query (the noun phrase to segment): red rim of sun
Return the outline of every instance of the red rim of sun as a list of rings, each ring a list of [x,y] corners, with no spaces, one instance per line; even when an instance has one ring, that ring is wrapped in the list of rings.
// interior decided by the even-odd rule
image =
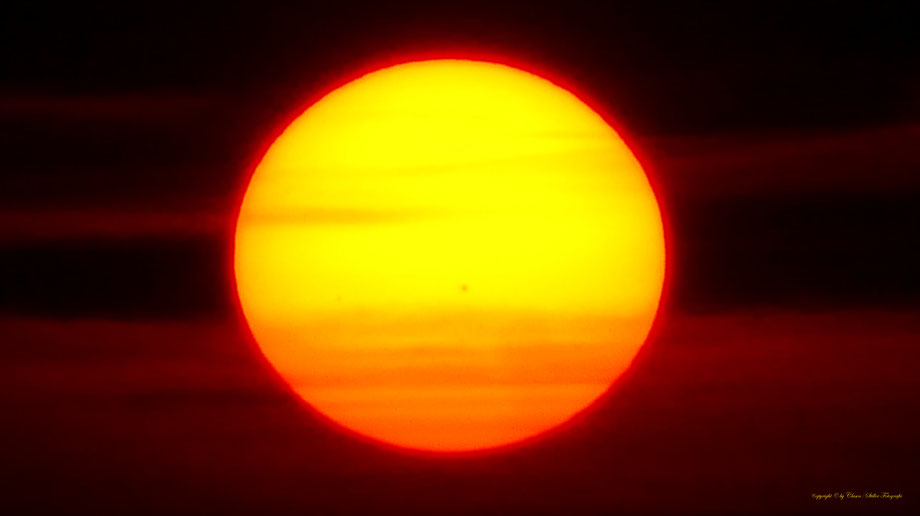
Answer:
[[[593,404],[623,375],[652,329],[662,301],[666,263],[664,220],[653,187],[636,157],[607,120],[571,92],[542,77],[492,60],[439,59],[407,62],[380,68],[341,85],[309,106],[274,139],[255,165],[234,229],[234,275],[241,311],[265,358],[307,405],[352,434],[406,449],[441,452],[477,452],[530,442],[565,424]]]

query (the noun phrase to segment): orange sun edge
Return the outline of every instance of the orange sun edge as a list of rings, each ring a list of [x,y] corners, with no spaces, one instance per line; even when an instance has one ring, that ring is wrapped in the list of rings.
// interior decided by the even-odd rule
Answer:
[[[650,344],[655,342],[662,331],[666,312],[673,296],[672,278],[674,266],[671,246],[673,229],[671,213],[662,201],[662,187],[649,156],[635,143],[636,139],[611,116],[609,110],[594,102],[574,85],[561,78],[562,74],[548,67],[544,69],[505,53],[452,51],[448,52],[405,52],[398,58],[363,60],[345,79],[327,83],[327,87],[305,97],[272,125],[275,129],[252,150],[242,178],[231,197],[235,200],[223,231],[225,266],[232,287],[233,321],[235,327],[276,387],[286,392],[301,407],[305,423],[321,425],[326,430],[377,450],[423,459],[452,460],[470,459],[511,453],[547,442],[561,439],[572,430],[588,423],[595,412],[604,405],[633,378],[639,366],[648,359]],[[639,163],[645,174],[658,207],[663,229],[665,267],[659,299],[648,335],[625,370],[613,381],[603,393],[559,424],[514,441],[475,449],[455,450],[435,450],[409,447],[384,441],[349,428],[318,410],[299,395],[274,367],[259,345],[244,314],[238,288],[234,255],[236,248],[236,235],[243,199],[258,166],[269,149],[288,126],[309,108],[332,92],[372,72],[393,66],[427,60],[459,60],[485,62],[511,67],[544,79],[570,93],[601,117],[618,135]]]

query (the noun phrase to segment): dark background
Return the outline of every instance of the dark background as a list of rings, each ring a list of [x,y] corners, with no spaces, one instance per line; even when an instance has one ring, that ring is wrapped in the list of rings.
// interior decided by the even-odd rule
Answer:
[[[771,510],[905,512],[917,495],[918,363],[920,289],[917,241],[920,171],[920,36],[907,9],[834,3],[789,6],[703,3],[678,7],[629,3],[299,4],[214,5],[97,3],[76,6],[7,2],[0,6],[0,305],[2,313],[6,423],[0,433],[13,506],[53,512],[185,511],[327,513],[745,513]],[[665,302],[652,337],[632,371],[601,401],[564,430],[528,446],[474,457],[422,457],[353,439],[297,404],[259,358],[236,311],[229,259],[234,212],[251,169],[270,140],[309,103],[360,73],[395,62],[428,57],[491,58],[537,72],[576,92],[617,126],[644,164],[666,213],[669,260]],[[902,491],[903,502],[854,501],[815,503],[810,494],[823,491]]]

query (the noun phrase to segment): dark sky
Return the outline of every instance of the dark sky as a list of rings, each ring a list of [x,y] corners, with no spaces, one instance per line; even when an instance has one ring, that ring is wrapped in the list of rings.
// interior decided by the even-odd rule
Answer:
[[[65,7],[8,1],[0,10],[0,154],[5,158],[0,186],[4,222],[0,228],[0,266],[8,272],[2,280],[0,307],[13,312],[142,317],[221,314],[232,304],[227,284],[229,227],[249,171],[269,139],[310,102],[359,73],[399,60],[443,56],[492,58],[530,68],[570,87],[615,122],[639,155],[656,185],[672,231],[670,284],[675,306],[699,311],[754,305],[838,306],[916,303],[920,297],[916,259],[907,237],[919,221],[914,207],[920,192],[920,158],[915,151],[920,129],[920,41],[907,15],[897,9],[828,5],[791,8],[709,5],[663,8],[620,3],[398,5],[386,3],[284,7],[267,3],[214,7],[106,2]]]
[[[920,256],[914,243],[920,222],[920,46],[915,17],[904,8],[826,2],[778,7],[773,2],[687,3],[681,8],[635,2],[278,3],[260,2],[189,6],[178,2],[0,3],[0,393],[0,492],[0,512],[8,501],[16,513],[465,514],[788,514],[820,511],[809,493],[849,490],[901,490],[915,504],[919,381],[917,372]],[[344,434],[299,402],[265,364],[235,310],[229,266],[234,215],[250,171],[271,138],[313,100],[360,73],[392,62],[427,57],[489,58],[533,70],[576,92],[614,123],[643,162],[666,214],[669,263],[663,314],[633,367],[593,408],[538,445],[458,460],[402,454]],[[910,513],[911,505],[834,505],[851,513]]]

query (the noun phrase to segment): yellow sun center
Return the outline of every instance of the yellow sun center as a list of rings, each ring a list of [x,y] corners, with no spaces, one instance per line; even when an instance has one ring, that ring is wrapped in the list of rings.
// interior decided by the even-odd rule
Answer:
[[[626,369],[646,337],[658,307],[664,272],[664,242],[659,208],[642,168],[615,131],[573,94],[533,74],[498,64],[457,59],[406,63],[370,73],[328,94],[298,117],[271,146],[256,169],[241,206],[236,236],[235,271],[242,310],[265,356],[305,401],[346,428],[403,447],[438,450],[466,450],[497,446],[526,438],[563,422],[597,398]]]

